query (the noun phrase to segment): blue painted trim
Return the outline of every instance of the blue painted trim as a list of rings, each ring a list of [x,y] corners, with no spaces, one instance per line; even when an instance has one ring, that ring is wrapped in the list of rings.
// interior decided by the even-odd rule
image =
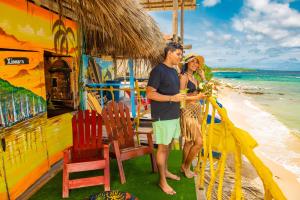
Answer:
[[[132,116],[133,118],[136,117],[136,113],[135,100],[134,82],[134,75],[133,66],[133,62],[132,60],[128,60],[129,72],[130,77],[129,78],[130,82],[130,86],[131,92],[130,90],[131,104]]]
[[[211,122],[211,117],[212,119],[211,115],[208,115],[207,118],[207,124],[210,124]],[[215,118],[214,121],[214,123],[221,123],[221,119]]]
[[[80,105],[79,105],[81,110],[85,110],[86,109],[87,101],[87,92],[84,87],[87,83],[86,74],[87,76],[88,60],[88,56],[84,54],[83,53],[82,58],[81,65],[79,70],[79,89],[80,101]]]
[[[101,107],[104,108],[104,103],[103,96],[104,98],[103,91],[103,90],[100,91],[101,99]]]
[[[95,88],[99,88],[113,86],[130,86],[130,84],[126,84],[114,83],[89,83],[91,84],[86,84],[87,87]]]

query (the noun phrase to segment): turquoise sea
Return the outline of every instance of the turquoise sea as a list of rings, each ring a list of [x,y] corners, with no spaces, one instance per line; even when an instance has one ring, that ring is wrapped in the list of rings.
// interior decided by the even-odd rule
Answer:
[[[289,128],[291,132],[300,136],[300,71],[286,71],[264,70],[255,70],[257,71],[241,72],[214,72],[214,77],[225,82],[229,84],[234,88],[243,93],[249,96],[256,102],[266,111],[273,115],[280,121]]]

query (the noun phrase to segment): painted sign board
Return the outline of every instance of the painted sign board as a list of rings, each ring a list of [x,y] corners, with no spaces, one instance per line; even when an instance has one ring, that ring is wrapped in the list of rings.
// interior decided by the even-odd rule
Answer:
[[[20,65],[29,64],[29,59],[25,57],[8,57],[10,58],[5,58],[4,61],[5,65]]]

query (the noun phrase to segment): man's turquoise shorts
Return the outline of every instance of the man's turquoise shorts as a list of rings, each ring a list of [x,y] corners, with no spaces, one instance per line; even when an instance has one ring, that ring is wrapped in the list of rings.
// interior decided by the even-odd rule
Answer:
[[[179,118],[170,120],[165,120],[157,121],[153,122],[153,131],[155,135],[156,140],[156,144],[161,144],[168,145],[171,143],[172,139],[178,139],[180,135],[180,122]]]

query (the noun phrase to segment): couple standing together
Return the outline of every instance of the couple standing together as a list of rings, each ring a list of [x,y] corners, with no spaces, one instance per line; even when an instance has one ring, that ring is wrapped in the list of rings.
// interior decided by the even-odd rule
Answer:
[[[197,92],[198,83],[194,76],[194,74],[204,64],[204,60],[202,56],[191,55],[184,59],[184,64],[182,67],[181,73],[179,77],[176,68],[182,60],[183,52],[183,46],[172,42],[167,45],[164,50],[164,62],[159,64],[151,71],[147,88],[147,96],[151,101],[151,113],[153,121],[153,129],[158,147],[156,158],[160,176],[159,183],[160,188],[167,194],[172,195],[176,194],[176,191],[168,184],[166,179],[180,180],[180,177],[170,172],[168,169],[167,163],[171,144],[174,139],[178,139],[181,133],[185,140],[183,151],[183,161],[180,169],[188,179],[194,177],[194,173],[190,169],[192,161],[199,152],[202,146],[201,123],[201,106],[198,100],[206,98],[205,94]],[[201,69],[199,74],[202,80],[205,81],[204,71]],[[180,101],[186,101],[186,106],[180,110]],[[180,93],[180,90],[187,90],[187,94]]]

